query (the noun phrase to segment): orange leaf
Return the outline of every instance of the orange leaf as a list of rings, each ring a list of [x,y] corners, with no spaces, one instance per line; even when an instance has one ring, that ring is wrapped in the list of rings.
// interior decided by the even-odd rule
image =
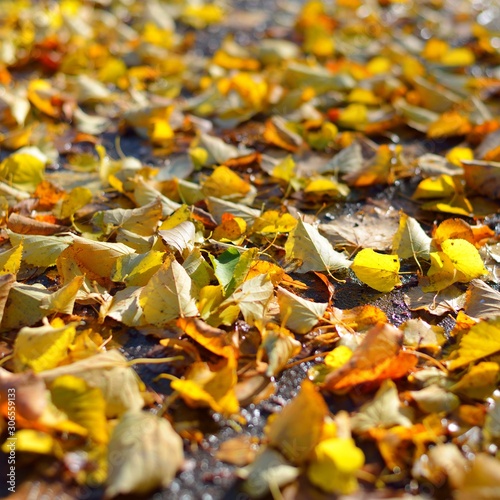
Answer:
[[[201,345],[206,349],[215,354],[227,358],[233,356],[237,357],[238,351],[231,343],[230,338],[227,333],[223,330],[216,328],[210,326],[200,319],[194,318],[179,318],[177,322],[177,326],[182,329],[184,333]]]
[[[400,352],[403,334],[399,329],[391,325],[379,323],[367,332],[365,337],[354,353],[349,362],[326,376],[324,385],[326,389],[333,391],[351,389],[358,385],[369,382],[378,384],[384,380],[401,378],[414,368],[417,362],[417,357],[410,353]]]

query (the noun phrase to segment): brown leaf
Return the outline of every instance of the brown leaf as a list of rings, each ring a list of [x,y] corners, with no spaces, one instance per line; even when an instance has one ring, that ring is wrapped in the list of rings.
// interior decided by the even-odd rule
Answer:
[[[12,212],[7,222],[7,227],[12,231],[19,234],[53,235],[54,234],[63,232],[68,230],[69,227],[38,220],[18,214]]]

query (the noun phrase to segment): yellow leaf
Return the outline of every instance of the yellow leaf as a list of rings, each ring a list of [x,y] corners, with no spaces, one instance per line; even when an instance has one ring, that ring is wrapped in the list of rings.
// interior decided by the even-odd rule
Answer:
[[[429,284],[424,283],[422,287],[422,292],[438,291],[443,290],[452,284],[457,281],[457,273],[452,261],[447,255],[442,252],[430,252],[430,259],[431,265],[427,273],[427,276],[429,280]]]
[[[392,66],[392,62],[388,58],[381,56],[377,56],[370,60],[367,65],[366,68],[370,73],[375,75],[387,73],[389,72]]]
[[[102,393],[106,401],[106,414],[108,418],[115,418],[130,410],[135,411],[140,410],[144,405],[144,400],[141,394],[145,388],[133,368],[129,366],[125,357],[116,348],[84,358],[67,365],[62,365],[47,371],[41,372],[40,377],[49,384],[63,375],[72,375],[84,380],[91,387],[98,388]]]
[[[104,65],[99,71],[98,80],[104,83],[111,83],[116,85],[122,77],[126,75],[127,71],[127,67],[125,63],[122,59],[114,58],[112,57],[107,60]]]
[[[75,300],[78,292],[82,286],[84,281],[84,276],[75,276],[72,280],[51,295],[42,298],[40,305],[41,308],[47,310],[47,312],[56,312],[64,314],[72,314]]]
[[[53,92],[52,86],[49,81],[38,79],[30,81],[27,92],[27,96],[32,105],[36,107],[36,108],[49,116],[55,118],[59,116],[59,109],[52,104],[52,98]]]
[[[250,190],[250,185],[230,169],[225,166],[218,166],[213,172],[202,184],[202,191],[207,196],[214,196],[220,198],[233,198],[244,197]]]
[[[470,328],[462,337],[456,355],[453,359],[448,360],[447,365],[450,370],[454,370],[465,367],[471,363],[497,353],[500,349],[500,320],[496,318],[494,319],[480,322]]]
[[[76,235],[72,236],[73,243],[60,254],[57,263],[58,271],[62,276],[64,282],[71,280],[76,273],[81,274],[85,274],[88,279],[95,280],[102,285],[107,285],[111,283],[111,277],[117,260],[121,257],[136,253],[133,249],[121,243],[114,243],[94,241]]]
[[[54,320],[52,325],[47,325],[35,328],[25,327],[18,332],[14,346],[14,361],[17,372],[29,368],[36,372],[38,372],[52,368],[56,366],[67,356],[68,350],[74,339],[76,331],[75,329],[76,323],[71,323],[66,325],[60,320]]]
[[[335,179],[326,177],[313,177],[304,189],[304,192],[307,193],[328,194],[330,196],[342,195],[345,196],[349,193],[349,189],[344,185],[339,184]]]
[[[165,253],[157,251],[150,251],[144,254],[134,255],[126,255],[117,259],[114,272],[111,279],[116,282],[123,282],[128,286],[143,286],[147,284],[149,280],[159,269],[163,263]]]
[[[288,155],[279,163],[272,169],[271,175],[276,178],[281,179],[289,183],[295,176],[295,162],[292,156]]]
[[[457,281],[462,282],[467,282],[486,274],[487,276],[488,272],[485,268],[478,251],[473,244],[463,239],[450,239],[443,241],[441,245],[443,253],[449,257],[456,270],[460,273],[457,277]]]
[[[416,200],[421,199],[425,199],[444,198],[453,196],[455,193],[455,183],[450,175],[443,174],[437,177],[432,177],[425,179],[419,183],[416,190],[413,195],[412,198]]]
[[[275,210],[270,210],[261,214],[255,221],[252,227],[252,231],[263,234],[287,233],[293,229],[294,229],[297,224],[297,220],[290,213],[281,213]]]
[[[106,403],[101,391],[97,388],[93,388],[88,385],[85,380],[72,375],[64,375],[55,379],[50,388],[53,403],[60,409],[66,413],[70,420],[80,425],[88,430],[88,435],[94,442],[103,444],[108,442],[109,438],[106,416]]]
[[[176,380],[171,383],[172,389],[178,391],[188,406],[196,408],[201,407],[209,407],[216,412],[220,412],[227,416],[237,413],[239,409],[239,404],[234,391],[237,380],[236,367],[237,363],[233,356],[229,356],[224,367],[215,372],[211,371],[207,363],[201,362],[196,362],[191,365],[184,380]]]
[[[62,452],[57,442],[50,434],[32,429],[21,429],[16,432],[13,437],[15,441],[15,451],[17,452],[34,453],[44,455],[52,455],[58,452],[62,454]],[[10,450],[9,446],[10,442],[8,439],[2,446],[2,451],[7,454],[9,454]]]
[[[39,183],[43,180],[45,168],[45,162],[33,155],[28,153],[14,153],[0,163],[0,178],[6,182],[12,184],[17,188],[26,191],[34,191]]]
[[[339,368],[347,363],[351,359],[353,352],[348,346],[340,345],[330,352],[327,355],[324,360],[325,365],[331,370]]]
[[[462,160],[474,160],[474,154],[471,148],[464,147],[460,147],[456,147],[451,149],[446,155],[446,159],[451,163],[458,166],[462,166]]]
[[[401,284],[398,273],[400,268],[399,258],[394,255],[379,254],[372,249],[367,248],[360,251],[356,256],[351,266],[351,268],[359,279],[364,283],[381,292],[389,292],[396,286]]]
[[[358,487],[356,474],[360,468],[364,465],[365,459],[363,452],[356,446],[352,438],[344,438],[337,437],[324,440],[317,444],[314,449],[314,458],[307,470],[307,476],[312,483],[328,493],[335,493],[348,495],[356,491]]]
[[[422,57],[429,60],[434,61],[439,61],[449,49],[449,45],[444,41],[434,37],[429,39],[426,44],[422,53]]]
[[[353,103],[357,103],[367,105],[375,105],[379,104],[379,98],[371,90],[358,87],[350,92],[347,98],[348,102]]]
[[[368,112],[366,106],[363,104],[358,103],[354,103],[347,106],[347,107],[341,110],[337,122],[341,127],[351,129],[357,130],[361,130],[366,124],[368,120]]]
[[[54,209],[54,214],[59,218],[63,219],[71,217],[80,209],[92,201],[93,196],[92,192],[88,188],[82,187],[76,187],[68,193],[65,193]]]
[[[139,302],[144,311],[144,315],[149,323],[160,326],[180,317],[192,317],[198,315],[198,310],[193,296],[191,291],[192,281],[186,271],[177,261],[170,258],[164,263],[143,289],[140,296]]]
[[[455,384],[449,389],[454,392],[472,399],[476,399],[483,400],[491,396],[497,387],[498,381],[498,377],[500,370],[498,363],[484,361],[473,367]]]
[[[202,4],[196,5],[188,5],[184,7],[181,17],[183,22],[195,28],[201,29],[210,24],[218,23],[222,20],[224,13],[223,9],[220,6],[212,4]]]
[[[23,244],[22,239],[19,244],[13,248],[4,252],[0,253],[0,275],[9,274],[17,274],[20,268],[23,250]]]
[[[457,48],[452,48],[448,50],[441,56],[440,61],[443,64],[449,66],[472,66],[475,62],[475,58],[474,54],[470,48],[464,47],[459,47]]]

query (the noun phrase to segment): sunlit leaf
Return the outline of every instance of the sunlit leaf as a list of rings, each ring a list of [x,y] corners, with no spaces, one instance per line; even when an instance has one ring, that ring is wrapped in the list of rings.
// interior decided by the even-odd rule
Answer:
[[[144,405],[144,400],[141,394],[141,384],[133,368],[129,367],[125,358],[118,350],[109,350],[69,364],[40,372],[40,377],[49,383],[64,375],[72,375],[84,380],[91,387],[99,388],[106,402],[106,414],[108,418],[113,418],[121,415],[128,410],[140,410]]]
[[[41,307],[49,312],[57,312],[65,314],[72,314],[75,301],[78,292],[82,285],[84,280],[84,276],[76,276],[70,281],[58,290],[50,295],[42,298],[41,303]]]
[[[180,318],[177,322],[177,326],[189,337],[210,351],[220,356],[227,357],[233,356],[236,354],[235,347],[227,333],[223,330],[209,326],[202,321],[196,318]]]
[[[321,235],[315,227],[310,224],[299,219],[297,226],[290,232],[285,247],[287,260],[297,259],[300,264],[297,272],[304,273],[311,271],[335,271],[347,269],[352,263],[342,253],[336,252],[326,238]]]
[[[27,191],[34,191],[36,187],[44,178],[45,166],[45,162],[38,157],[28,153],[22,153],[18,152],[13,154],[2,161],[0,165],[0,178],[20,189]]]
[[[227,300],[220,305],[236,304],[239,308],[246,322],[252,325],[257,321],[263,321],[266,315],[267,307],[273,293],[273,284],[267,275],[259,275],[243,282],[232,294]]]
[[[352,263],[351,268],[360,280],[376,290],[382,292],[390,292],[396,286],[401,284],[398,273],[400,267],[399,258],[393,255],[388,255],[380,254],[369,248],[361,250],[356,256]]]
[[[450,370],[455,370],[459,368],[465,367],[471,363],[482,359],[492,355],[500,351],[500,320],[496,318],[486,321],[482,321],[471,327],[469,331],[465,333],[460,341],[459,347],[455,356],[448,361],[447,365]]]
[[[251,188],[250,185],[234,172],[226,166],[218,166],[213,172],[203,183],[202,186],[203,193],[207,196],[211,196],[220,198],[233,199],[237,200],[243,198],[249,193]]]
[[[196,362],[191,365],[186,374],[184,379],[174,380],[171,384],[172,389],[178,391],[181,396],[188,405],[194,408],[204,407],[208,407],[227,416],[234,414],[238,411],[239,405],[234,391],[234,387],[237,381],[236,369],[236,362],[231,355],[226,361],[225,366],[217,368],[217,371],[212,371],[206,362]]]
[[[13,245],[18,246],[22,241],[23,249],[23,261],[29,264],[45,268],[55,265],[58,257],[64,249],[65,249],[72,243],[72,238],[68,236],[59,236],[19,235],[15,233],[9,233],[10,239]]]
[[[16,338],[14,349],[14,359],[18,371],[29,368],[36,372],[38,372],[52,368],[58,365],[66,356],[69,348],[73,341],[76,332],[75,327],[76,323],[66,325],[60,320],[55,320],[52,325],[48,325],[35,328],[26,327],[20,330]]]
[[[89,438],[98,443],[107,443],[109,438],[105,410],[106,403],[101,391],[97,388],[90,388],[83,379],[70,375],[64,375],[55,379],[51,384],[50,389],[53,403],[67,414],[70,419],[88,430],[89,434]]]
[[[464,395],[469,398],[482,400],[491,396],[497,386],[500,370],[498,363],[485,361],[479,363],[475,366],[471,366],[470,370],[456,383],[450,388],[450,390],[460,395]]]
[[[338,391],[349,389],[364,383],[379,383],[387,379],[395,379],[405,376],[416,364],[417,360],[416,356],[410,353],[400,352],[400,348],[403,335],[402,331],[391,325],[379,323],[368,331],[348,362],[327,375],[323,385],[329,390]]]
[[[194,247],[195,237],[195,231],[196,229],[194,223],[190,221],[184,221],[170,229],[162,230],[158,232],[164,243],[168,246],[176,250],[182,255],[183,255],[186,250],[186,253],[192,251]]]
[[[456,270],[460,273],[457,281],[466,282],[479,277],[488,273],[484,266],[483,262],[477,250],[472,244],[465,240],[461,239],[449,239],[442,242],[441,246],[443,253],[449,257]]]
[[[350,494],[357,490],[358,486],[356,476],[356,472],[364,465],[365,459],[363,452],[357,447],[352,439],[339,437],[324,440],[317,444],[314,449],[314,459],[307,469],[307,475],[310,481],[324,491],[331,493]]]
[[[183,267],[176,260],[168,259],[153,276],[141,292],[139,302],[144,311],[145,318],[150,323],[160,326],[180,317],[191,317],[199,315],[195,300],[192,294],[192,283],[191,279]]]
[[[309,332],[318,322],[323,316],[327,308],[328,303],[317,303],[306,300],[296,295],[281,287],[278,287],[277,295],[280,308],[280,315],[281,319],[289,329],[297,333],[304,334]]]
[[[430,249],[432,239],[428,236],[418,222],[413,218],[402,212],[400,215],[399,229],[394,236],[393,245],[393,251],[402,259],[412,258],[428,260]]]

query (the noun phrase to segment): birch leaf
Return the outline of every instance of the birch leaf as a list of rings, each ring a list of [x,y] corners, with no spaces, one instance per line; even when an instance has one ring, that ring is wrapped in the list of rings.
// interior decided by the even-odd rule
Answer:
[[[21,235],[8,231],[9,237],[13,246],[18,246],[22,241],[23,247],[23,254],[22,258],[24,262],[31,265],[45,268],[55,265],[58,257],[62,252],[65,249],[71,244],[72,240],[71,236],[52,236],[30,235]]]
[[[184,221],[171,229],[161,230],[158,232],[164,244],[178,251],[182,256],[186,250],[186,252],[191,252],[194,247],[196,229],[194,223],[190,221]]]
[[[49,384],[63,375],[71,375],[83,379],[91,387],[99,388],[106,402],[106,414],[108,418],[114,418],[121,415],[129,410],[138,411],[145,405],[141,392],[141,383],[133,368],[129,367],[125,358],[118,350],[109,350],[69,364],[40,372],[39,376]]]
[[[52,368],[56,366],[67,356],[68,350],[74,339],[76,332],[76,323],[71,323],[66,325],[60,320],[54,320],[53,325],[48,325],[35,328],[23,327],[18,334],[14,346],[14,362],[16,367],[16,371],[21,371],[30,367],[33,371],[38,372]]]
[[[400,263],[397,256],[381,254],[376,252],[370,248],[364,248],[356,256],[352,264],[351,268],[354,272],[360,281],[381,292],[390,292],[397,286],[401,284],[399,276]]]
[[[160,326],[180,317],[193,317],[199,315],[195,300],[192,294],[192,283],[191,279],[184,268],[176,261],[169,258],[162,266],[143,289],[140,296],[139,303],[143,309],[146,320],[150,323],[155,325]]]
[[[40,303],[40,307],[48,312],[58,312],[64,314],[72,314],[75,301],[77,294],[81,287],[84,281],[84,276],[75,276],[72,280],[55,292],[50,295],[43,297]]]
[[[372,428],[390,428],[397,425],[405,427],[411,427],[412,423],[410,419],[402,412],[402,406],[398,395],[398,391],[393,381],[386,380],[378,390],[373,400],[364,404],[356,414],[352,417],[351,422],[353,431],[359,433],[367,432]]]
[[[500,351],[500,319],[496,318],[490,320],[482,321],[471,327],[469,331],[465,333],[460,341],[459,347],[456,352],[456,356],[448,361],[447,365],[450,370],[454,370],[465,367],[471,363],[492,355]]]
[[[334,271],[344,270],[350,267],[351,263],[342,253],[336,252],[326,238],[322,236],[314,226],[299,219],[296,227],[290,233],[285,245],[286,256],[287,260],[298,260],[300,263],[297,273],[305,273],[311,271]]]
[[[267,307],[273,292],[273,286],[271,281],[267,275],[259,275],[246,281],[225,301],[221,305],[222,307],[233,303],[237,304],[246,322],[252,326],[256,321],[260,321],[265,319]]]
[[[397,254],[401,259],[411,258],[429,260],[429,256],[432,238],[428,236],[417,221],[403,212],[400,216],[399,228],[394,236],[393,243],[393,252]]]
[[[122,229],[130,231],[142,236],[149,236],[154,233],[162,216],[162,206],[160,200],[156,199],[145,205],[134,209],[116,209],[99,212],[93,217],[102,227],[106,234],[110,234],[113,230]]]
[[[306,300],[279,286],[277,292],[278,301],[280,308],[280,316],[282,321],[285,321],[285,326],[296,333],[303,334],[308,333],[315,326],[325,313],[328,306],[328,303],[319,303]]]
[[[108,451],[109,476],[106,482],[106,497],[111,498],[121,494],[128,494],[145,495],[155,489],[168,486],[183,463],[184,457],[182,440],[167,420],[150,413],[134,411],[130,411],[124,414],[112,434]]]

